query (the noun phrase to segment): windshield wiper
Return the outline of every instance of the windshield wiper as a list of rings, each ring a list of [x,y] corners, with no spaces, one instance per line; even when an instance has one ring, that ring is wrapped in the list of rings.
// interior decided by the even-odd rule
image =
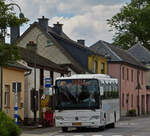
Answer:
[[[90,108],[92,111],[96,111],[96,108],[92,107],[91,105]]]

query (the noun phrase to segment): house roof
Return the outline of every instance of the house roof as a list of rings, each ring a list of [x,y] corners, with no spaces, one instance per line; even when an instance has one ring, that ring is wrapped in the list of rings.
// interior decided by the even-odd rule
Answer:
[[[9,62],[8,67],[11,67],[19,69],[26,71],[30,71],[30,69],[23,65],[19,63],[15,62],[16,63],[12,63],[10,64]]]
[[[135,66],[139,68],[145,69],[146,71],[147,67],[146,69],[143,64],[139,62],[136,58],[126,51],[118,47],[104,41],[102,41],[100,40],[90,47],[91,49],[95,50],[100,53],[104,54],[110,57],[111,59],[110,58],[109,62],[125,63],[130,65]]]
[[[60,34],[56,33],[54,29],[51,27],[49,27],[48,32],[49,34],[53,36],[53,37],[60,46],[64,48],[62,49],[66,49],[64,50],[68,52],[66,53],[70,53],[69,54],[74,60],[80,64],[80,65],[84,70],[84,72],[90,72],[90,73],[92,72],[88,70],[88,56],[91,55],[97,55],[103,57],[105,56],[99,53],[97,53],[84,45],[81,44],[77,42],[72,40],[63,32]]]
[[[84,71],[88,71],[88,56],[94,54],[94,52],[89,49],[88,49],[85,47],[84,47],[73,41],[59,36],[51,33],[51,34],[55,39],[59,45],[65,49],[71,56],[73,58],[78,62],[81,66],[82,67],[86,70]]]
[[[132,55],[138,59],[141,63],[146,64],[150,64],[150,53],[148,49],[147,49],[139,43],[138,43],[132,47],[129,49],[128,48],[128,53],[132,54]]]
[[[78,69],[79,73],[86,72],[91,72],[88,69],[88,55],[98,55],[104,57],[102,54],[97,53],[89,48],[76,42],[72,40],[63,32],[60,34],[56,33],[53,27],[48,27],[48,33],[43,30],[37,22],[34,22],[24,33],[21,37],[16,40],[16,42],[18,42],[34,27],[38,27],[47,37],[51,39],[60,50],[66,55],[68,59],[70,59],[73,65]]]
[[[64,68],[51,61],[46,58],[43,57],[38,54],[36,54],[36,66],[40,68],[43,68],[44,69],[53,71],[61,73],[68,73],[67,69]],[[21,54],[22,60],[23,60],[27,62],[29,66],[34,66],[35,58],[34,60],[35,56],[35,52],[31,50],[25,48],[19,47],[19,49]]]
[[[48,33],[52,35],[59,45],[68,52],[73,59],[81,65],[81,67],[85,69],[85,71],[90,72],[90,73],[92,72],[88,70],[88,56],[91,55],[97,55],[103,57],[104,57],[104,55],[100,53],[96,52],[93,50],[92,50],[88,47],[77,42],[72,40],[63,32],[61,34],[57,34],[54,30],[53,28],[49,27],[49,29]]]
[[[56,32],[55,31],[53,27],[48,26],[48,32],[50,33],[54,33],[52,34],[58,35],[58,33]],[[63,32],[59,34],[60,37],[61,35],[61,37],[69,40],[70,38],[62,31]]]

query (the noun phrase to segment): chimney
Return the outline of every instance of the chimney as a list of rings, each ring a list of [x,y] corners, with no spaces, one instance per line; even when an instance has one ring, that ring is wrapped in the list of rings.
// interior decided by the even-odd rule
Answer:
[[[11,40],[10,43],[12,44],[13,43],[15,39],[19,38],[20,34],[20,26],[12,26],[10,29],[11,36]]]
[[[76,41],[78,42],[76,43],[78,43],[85,46],[85,40],[80,39]]]
[[[62,32],[62,28],[63,24],[59,24],[59,23],[58,21],[56,25],[55,23],[53,28],[54,30],[55,31],[59,34],[63,33]]]
[[[44,31],[48,32],[48,21],[49,19],[44,17],[43,15],[42,18],[38,18],[39,22],[39,24]]]

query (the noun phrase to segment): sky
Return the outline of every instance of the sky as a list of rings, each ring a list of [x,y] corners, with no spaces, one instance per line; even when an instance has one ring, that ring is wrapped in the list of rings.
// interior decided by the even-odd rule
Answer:
[[[49,19],[49,26],[52,26],[58,21],[63,24],[63,30],[71,39],[76,41],[79,39],[84,39],[87,46],[89,46],[95,43],[99,40],[103,40],[108,42],[112,42],[113,34],[113,32],[109,32],[110,28],[107,24],[107,19],[109,19],[117,13],[124,4],[130,2],[130,0],[9,0],[16,3],[20,6],[22,11],[26,17],[30,20],[27,24],[22,26],[21,29],[22,34],[29,26],[31,24],[35,21],[38,21],[37,18],[42,18],[40,17],[44,16]]]

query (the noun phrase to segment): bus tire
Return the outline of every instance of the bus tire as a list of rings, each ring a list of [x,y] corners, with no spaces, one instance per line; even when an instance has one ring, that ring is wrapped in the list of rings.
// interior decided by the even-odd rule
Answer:
[[[110,128],[115,128],[115,123],[111,123],[110,126]]]
[[[66,127],[62,127],[62,132],[67,132],[68,130],[68,128]]]
[[[100,126],[99,129],[99,130],[104,131],[105,129],[105,124],[104,126]]]

